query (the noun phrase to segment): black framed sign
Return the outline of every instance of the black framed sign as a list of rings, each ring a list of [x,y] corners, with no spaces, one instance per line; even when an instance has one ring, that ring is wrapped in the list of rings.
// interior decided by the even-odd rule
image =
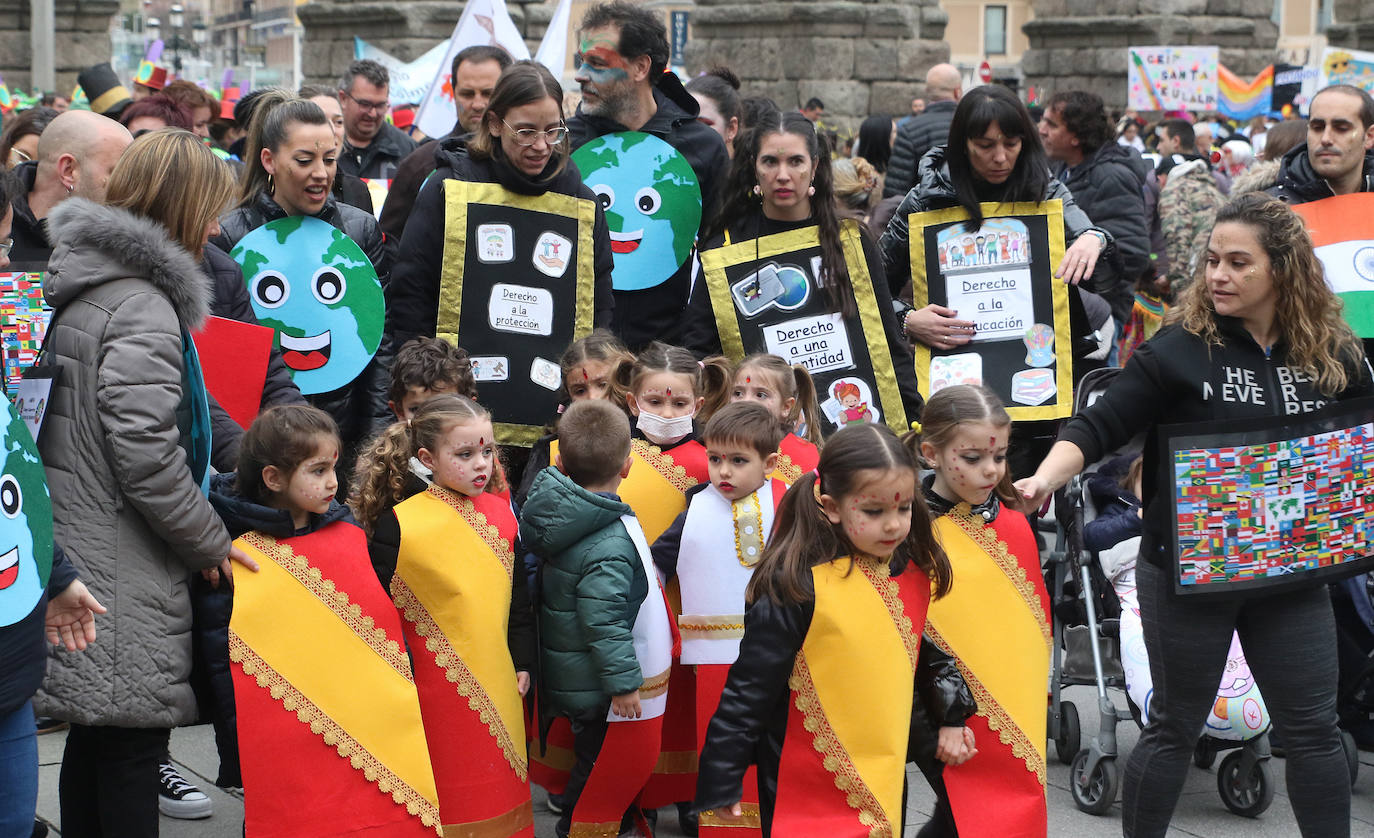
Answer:
[[[976,323],[972,342],[947,350],[916,343],[914,355],[918,382],[923,398],[954,384],[983,384],[998,394],[1013,420],[1057,419],[1072,414],[1072,351],[1067,287],[1052,276],[1065,251],[1061,201],[1037,203],[982,204],[983,224],[977,231],[968,229],[968,213],[960,207],[914,213],[908,217],[914,308],[933,303],[956,310],[958,318]]]
[[[1245,420],[1162,426],[1157,430],[1160,456],[1159,490],[1167,494],[1174,589],[1184,595],[1237,594],[1324,583],[1374,569],[1374,402],[1373,398],[1336,403],[1310,413]]]

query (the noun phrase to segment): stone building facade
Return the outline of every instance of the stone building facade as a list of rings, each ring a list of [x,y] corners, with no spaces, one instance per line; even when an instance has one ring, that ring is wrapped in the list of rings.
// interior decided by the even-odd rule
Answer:
[[[119,0],[55,0],[56,48],[55,63],[57,91],[67,96],[75,88],[77,75],[87,67],[110,60],[111,52],[110,26],[112,18],[119,10]],[[30,90],[32,58],[30,0],[0,0],[0,73],[9,89]]]

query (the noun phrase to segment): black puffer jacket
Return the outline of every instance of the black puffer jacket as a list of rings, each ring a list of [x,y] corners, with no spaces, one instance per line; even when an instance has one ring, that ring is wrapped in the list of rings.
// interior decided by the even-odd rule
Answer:
[[[332,392],[312,395],[306,400],[332,415],[339,427],[344,449],[340,455],[340,484],[347,485],[347,466],[352,464],[358,446],[395,419],[388,406],[389,372],[393,351],[384,334],[380,347],[372,360],[350,384]],[[350,205],[339,203],[331,196],[317,217],[340,230],[359,245],[372,263],[385,291],[390,283],[391,257],[387,242],[374,217]],[[220,219],[221,234],[209,242],[227,253],[247,234],[269,222],[289,215],[266,193],[262,193],[252,204],[235,208]]]
[[[919,162],[930,149],[947,143],[949,130],[957,104],[954,100],[941,100],[929,104],[923,112],[899,127],[886,173],[883,194],[885,198],[897,195],[905,195],[915,183]]]
[[[232,588],[225,583],[214,589],[198,574],[192,577],[194,658],[192,682],[196,689],[202,720],[213,722],[221,763],[217,786],[243,786],[238,761],[235,700],[228,648],[228,632],[233,603]],[[338,521],[355,523],[348,508],[335,500],[324,515],[312,515],[311,524],[296,531],[290,512],[264,506],[239,494],[235,486],[236,474],[227,473],[213,476],[209,501],[234,539],[252,530],[279,539],[308,534]]]
[[[673,73],[663,73],[653,91],[657,111],[638,131],[659,137],[681,153],[696,174],[702,195],[702,222],[714,217],[730,163],[724,143],[719,134],[697,121],[700,106]],[[638,291],[616,291],[612,330],[635,352],[655,339],[676,344],[682,324],[681,311],[688,301],[694,260],[689,258],[672,276],[658,286]],[[628,130],[612,119],[584,114],[580,108],[568,122],[571,145],[574,150],[601,135]]]
[[[352,147],[345,139],[338,161],[338,171],[360,178],[391,179],[400,161],[417,147],[417,142],[395,126],[384,122],[370,144],[360,149]]]
[[[1364,355],[1345,359],[1349,382],[1343,392],[1324,396],[1306,376],[1287,365],[1287,343],[1280,341],[1267,354],[1235,318],[1217,317],[1220,345],[1212,345],[1178,325],[1166,326],[1133,353],[1123,371],[1097,401],[1073,418],[1064,428],[1059,438],[1073,443],[1083,452],[1085,464],[1092,464],[1139,433],[1160,425],[1300,414],[1314,410],[1329,402],[1374,395],[1374,381]],[[1144,529],[1141,556],[1162,567],[1168,531],[1168,499],[1155,490],[1156,468],[1146,468],[1143,473]],[[1159,463],[1156,434],[1147,434],[1143,455],[1146,464]]]
[[[1288,150],[1281,159],[1277,185],[1265,191],[1289,204],[1299,204],[1334,196],[1331,186],[1313,168],[1309,157],[1307,143]],[[1361,192],[1374,192],[1374,149],[1366,152],[1364,159]]]
[[[400,161],[392,177],[392,182],[379,216],[380,226],[389,239],[398,242],[403,238],[405,227],[413,211],[419,192],[426,180],[441,164],[437,156],[442,153],[441,142],[452,139],[460,139],[465,143],[471,136],[461,131],[460,125],[456,124],[454,130],[444,137],[426,139],[412,152]]]
[[[1118,320],[1127,320],[1132,309],[1135,282],[1148,265],[1151,245],[1149,223],[1145,208],[1145,178],[1133,152],[1110,140],[1072,169],[1056,164],[1054,171],[1077,204],[1096,226],[1109,232],[1115,244],[1115,258],[1100,258],[1093,275],[1082,283],[1083,287],[1105,298],[1111,306],[1113,314]]]
[[[13,215],[11,234],[13,245],[10,254],[10,260],[15,269],[25,269],[44,270],[54,247],[49,239],[45,221],[36,218],[28,202],[28,195],[33,189],[36,177],[37,161],[30,161],[18,165],[13,171],[21,187],[12,199]]]
[[[213,285],[213,297],[210,314],[214,316],[257,325],[257,321],[239,265],[224,251],[212,244],[207,244],[202,253],[202,270],[211,278]],[[212,411],[212,463],[218,471],[226,472],[234,470],[243,430],[224,411]],[[279,404],[301,403],[305,401],[293,381],[282,359],[279,347],[274,345],[271,350],[259,409]]]
[[[745,772],[750,765],[757,764],[762,819],[767,836],[777,792],[778,774],[788,718],[789,679],[814,615],[814,591],[808,590],[805,602],[783,606],[764,597],[747,607],[739,660],[749,665],[732,666],[717,710],[710,723],[701,757],[694,808],[701,811],[739,802]],[[915,679],[908,759],[925,750],[937,726],[960,726],[978,710],[975,699],[952,659],[923,637]],[[893,561],[892,575],[919,571],[903,562]],[[810,574],[803,575],[803,586],[809,589],[813,585]]]
[[[398,347],[417,335],[434,336],[436,332],[442,267],[446,252],[446,218],[443,182],[450,179],[481,183],[495,183],[520,195],[542,195],[551,191],[593,201],[597,205],[593,234],[595,284],[593,324],[599,328],[610,324],[614,300],[611,287],[611,273],[614,264],[608,227],[603,210],[594,193],[582,181],[580,173],[571,159],[559,174],[551,174],[556,165],[552,159],[544,177],[538,180],[522,174],[501,155],[480,161],[468,155],[464,137],[441,140],[434,154],[438,167],[416,199],[400,250],[401,254],[390,291],[387,330],[392,345]]]

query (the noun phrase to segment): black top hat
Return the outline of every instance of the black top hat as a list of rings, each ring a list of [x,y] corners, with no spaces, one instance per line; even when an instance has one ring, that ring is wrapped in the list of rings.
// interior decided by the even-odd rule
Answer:
[[[78,75],[78,83],[85,93],[92,111],[117,120],[120,114],[132,101],[131,95],[123,85],[109,63],[101,63],[89,68]]]

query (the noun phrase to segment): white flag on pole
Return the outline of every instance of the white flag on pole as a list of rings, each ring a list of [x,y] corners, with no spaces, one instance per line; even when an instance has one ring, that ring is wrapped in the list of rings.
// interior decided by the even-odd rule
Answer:
[[[417,114],[416,124],[427,136],[444,137],[453,127],[457,119],[450,78],[452,61],[455,55],[464,48],[476,45],[488,45],[502,47],[517,60],[530,58],[527,46],[510,17],[504,0],[469,0],[456,25],[443,60]]]
[[[538,49],[535,59],[551,71],[555,78],[562,79],[566,64],[569,29],[571,0],[560,0]]]

